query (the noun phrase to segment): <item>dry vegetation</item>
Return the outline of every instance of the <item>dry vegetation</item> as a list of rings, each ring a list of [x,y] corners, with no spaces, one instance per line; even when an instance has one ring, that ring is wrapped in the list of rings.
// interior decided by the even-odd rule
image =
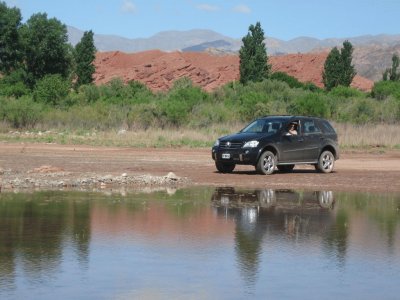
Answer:
[[[233,124],[213,125],[208,128],[198,129],[159,129],[155,128],[146,130],[141,129],[137,130],[129,130],[121,129],[117,131],[113,130],[105,131],[34,131],[17,131],[7,128],[4,124],[0,130],[0,140],[14,142],[35,142],[65,144],[78,144],[102,146],[133,147],[185,147],[189,148],[198,147],[210,147],[217,138],[223,135],[239,131],[246,124],[238,123]],[[338,123],[333,125],[336,129],[339,137],[339,142],[342,149],[369,149],[379,147],[389,149],[400,149],[400,136],[398,124],[358,125]]]

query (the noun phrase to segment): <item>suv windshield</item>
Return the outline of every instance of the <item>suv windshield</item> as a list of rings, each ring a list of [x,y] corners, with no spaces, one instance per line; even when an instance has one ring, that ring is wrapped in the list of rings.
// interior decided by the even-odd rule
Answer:
[[[279,131],[282,126],[282,122],[277,120],[265,119],[258,119],[248,125],[248,126],[241,130],[241,132],[246,133],[258,133],[273,134]]]

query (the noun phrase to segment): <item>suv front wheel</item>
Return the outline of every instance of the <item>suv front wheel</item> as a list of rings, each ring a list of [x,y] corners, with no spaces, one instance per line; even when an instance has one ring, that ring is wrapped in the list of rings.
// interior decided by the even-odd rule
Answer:
[[[325,151],[323,152],[322,152],[318,160],[318,164],[315,166],[317,170],[324,173],[331,173],[334,167],[335,158],[331,151]]]
[[[261,174],[267,175],[271,175],[274,172],[276,163],[276,159],[274,154],[270,151],[266,151],[261,154],[261,155],[257,163],[256,168],[257,172]]]
[[[235,168],[235,164],[231,164],[219,162],[215,162],[216,167],[219,172],[224,173],[231,173]]]

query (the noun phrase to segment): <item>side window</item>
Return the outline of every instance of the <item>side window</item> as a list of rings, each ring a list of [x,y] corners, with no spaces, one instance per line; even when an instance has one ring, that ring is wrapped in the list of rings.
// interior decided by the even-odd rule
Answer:
[[[321,133],[321,131],[317,124],[314,120],[305,120],[303,126],[304,133],[306,134]]]
[[[275,133],[279,131],[281,127],[282,124],[279,122],[269,122],[264,125],[264,128],[266,128],[262,131],[270,133]]]
[[[320,123],[324,132],[329,133],[335,133],[335,131],[328,121],[324,120],[323,120],[321,121],[320,122]]]

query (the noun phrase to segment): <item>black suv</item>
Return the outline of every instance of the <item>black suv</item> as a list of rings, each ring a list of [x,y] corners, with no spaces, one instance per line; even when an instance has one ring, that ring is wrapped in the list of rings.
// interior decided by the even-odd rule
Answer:
[[[246,165],[253,165],[259,173],[268,175],[273,173],[276,166],[280,171],[287,172],[293,170],[295,164],[310,164],[315,166],[316,170],[326,173],[330,173],[334,167],[334,163],[339,157],[339,153],[337,135],[335,131],[328,121],[320,118],[301,116],[266,116],[252,122],[238,133],[222,137],[217,140],[212,148],[212,158],[214,159],[217,170],[223,173],[228,173],[232,172],[237,164]]]

